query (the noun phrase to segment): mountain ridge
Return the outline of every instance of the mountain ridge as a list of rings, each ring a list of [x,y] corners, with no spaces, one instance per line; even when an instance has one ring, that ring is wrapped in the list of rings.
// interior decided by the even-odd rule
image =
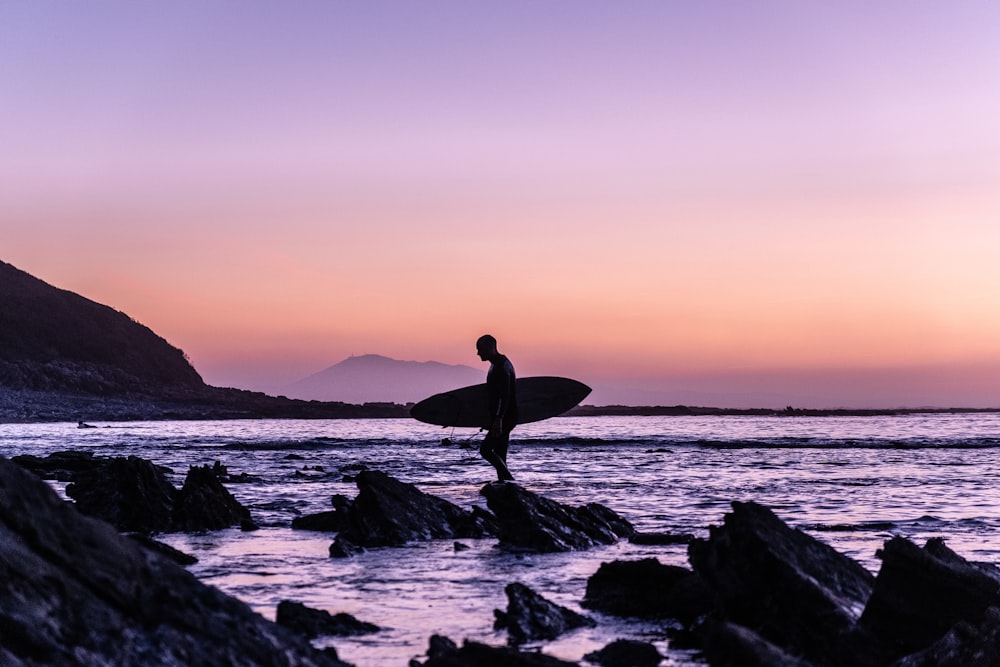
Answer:
[[[447,364],[436,361],[421,361],[401,360],[379,354],[366,354],[351,356],[285,387],[279,392],[289,397],[305,400],[341,401],[350,403],[389,402],[406,404],[416,402],[431,395],[459,387],[484,382],[485,370],[465,365]]]

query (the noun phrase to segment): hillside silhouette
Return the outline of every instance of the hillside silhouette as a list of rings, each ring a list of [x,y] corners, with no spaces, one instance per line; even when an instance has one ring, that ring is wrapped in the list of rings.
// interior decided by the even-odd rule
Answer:
[[[135,392],[202,389],[205,383],[180,350],[124,313],[71,292],[54,287],[9,264],[0,262],[0,383],[16,389],[78,391],[90,394],[107,395]]]
[[[207,386],[181,350],[122,312],[69,291],[55,287],[7,263],[0,261],[0,421],[57,421],[87,419],[207,419],[257,417],[321,418],[380,417],[406,416],[405,408],[385,403],[359,406],[336,402],[301,401],[237,389]]]

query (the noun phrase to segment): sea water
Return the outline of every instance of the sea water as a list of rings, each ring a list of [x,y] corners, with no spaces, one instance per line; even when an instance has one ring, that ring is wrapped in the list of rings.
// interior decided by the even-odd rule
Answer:
[[[287,599],[332,612],[346,612],[384,629],[363,637],[319,639],[316,646],[335,645],[341,658],[359,666],[405,666],[411,658],[422,659],[432,633],[502,645],[507,634],[493,630],[493,609],[506,609],[505,585],[518,580],[552,601],[595,617],[598,627],[575,631],[541,647],[546,653],[574,661],[620,637],[653,641],[667,657],[664,665],[693,664],[698,656],[669,646],[664,624],[607,617],[581,608],[588,578],[606,561],[654,557],[667,564],[687,565],[686,545],[640,546],[623,541],[611,546],[560,554],[511,554],[496,548],[496,539],[461,540],[468,550],[456,550],[453,539],[371,550],[350,559],[329,558],[330,534],[290,529],[294,517],[330,509],[332,494],[357,495],[353,477],[361,467],[379,470],[466,508],[486,504],[478,490],[496,474],[476,453],[482,434],[470,429],[452,431],[399,418],[395,420],[267,420],[94,423],[97,428],[77,428],[76,424],[0,424],[0,455],[33,454],[43,456],[59,450],[93,451],[96,456],[140,456],[172,470],[171,481],[179,488],[189,466],[222,462],[234,476],[244,472],[256,480],[228,486],[263,528],[159,536],[165,542],[200,559],[189,571],[273,619],[278,602]],[[707,536],[708,526],[721,522],[732,501],[755,501],[770,506],[784,521],[817,537],[876,573],[880,564],[875,552],[894,534],[920,543],[936,535],[969,560],[1000,563],[1000,412],[852,417],[677,416],[557,418],[515,429],[508,461],[519,485],[570,506],[598,501],[625,516],[641,531]]]

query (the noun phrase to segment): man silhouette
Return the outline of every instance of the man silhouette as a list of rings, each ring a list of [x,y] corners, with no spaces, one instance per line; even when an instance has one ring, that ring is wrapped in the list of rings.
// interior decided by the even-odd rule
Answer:
[[[513,477],[507,467],[506,462],[510,433],[517,423],[516,377],[513,365],[507,357],[499,353],[496,339],[491,335],[487,334],[480,337],[476,343],[477,353],[481,360],[491,362],[487,376],[488,404],[491,421],[488,432],[480,448],[480,453],[484,459],[493,465],[497,472],[499,481],[513,481]]]

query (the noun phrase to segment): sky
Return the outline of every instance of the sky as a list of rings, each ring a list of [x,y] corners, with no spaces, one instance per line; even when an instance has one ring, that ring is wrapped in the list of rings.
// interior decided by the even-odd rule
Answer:
[[[176,1],[168,3],[6,0],[0,11],[0,258],[48,282],[124,311],[183,350],[209,384],[273,391],[357,353],[481,366],[473,344],[480,333],[493,332],[521,375],[566,375],[592,385],[591,403],[681,403],[727,407],[1000,407],[1000,4],[987,1],[686,1],[587,2]]]

